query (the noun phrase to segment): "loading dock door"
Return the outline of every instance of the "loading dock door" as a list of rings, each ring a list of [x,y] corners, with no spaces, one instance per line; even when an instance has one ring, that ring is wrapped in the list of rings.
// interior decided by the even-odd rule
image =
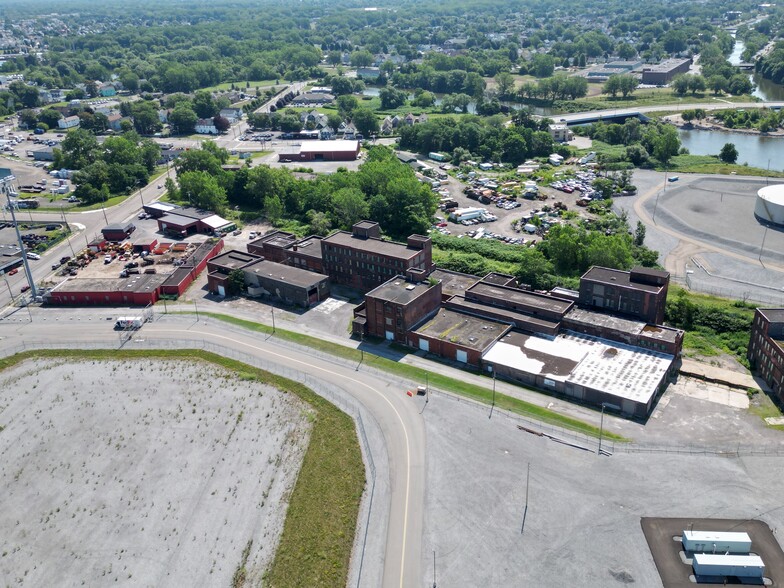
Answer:
[[[223,285],[218,285],[217,287],[218,295],[224,297],[225,297],[225,289]]]
[[[463,350],[456,350],[456,359],[458,362],[467,363],[467,352]]]
[[[390,331],[385,331],[385,336],[386,340],[390,341],[394,340],[394,332]]]
[[[420,339],[419,342],[419,346],[420,350],[422,350],[426,352],[429,352],[429,341],[424,339]]]

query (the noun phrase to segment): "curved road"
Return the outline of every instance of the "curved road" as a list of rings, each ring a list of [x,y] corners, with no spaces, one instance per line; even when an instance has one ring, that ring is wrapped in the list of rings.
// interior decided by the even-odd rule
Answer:
[[[645,205],[650,199],[666,189],[667,185],[664,181],[662,186],[656,186],[637,198],[633,205],[634,211],[643,223],[648,226],[678,239],[683,243],[687,243],[698,247],[702,250],[715,252],[750,264],[779,272],[784,272],[784,267],[767,261],[763,264],[760,259],[742,254],[698,239],[661,224],[656,224],[646,210]],[[695,175],[694,178],[705,178],[716,177],[715,175]],[[742,176],[731,176],[735,179],[742,179]],[[671,273],[673,268],[667,268]],[[692,250],[692,255],[696,252]]]
[[[175,322],[147,323],[137,336],[147,342],[164,341],[208,341],[224,348],[272,361],[281,366],[301,371],[341,389],[361,403],[376,419],[383,433],[389,459],[390,501],[383,565],[383,587],[404,588],[421,584],[421,552],[425,475],[425,434],[424,423],[418,407],[399,387],[376,376],[294,351],[275,342],[250,333],[227,332],[218,325],[195,323],[183,317]],[[8,350],[25,342],[29,344],[43,342],[93,346],[98,343],[116,347],[119,339],[109,322],[60,325],[38,321],[24,325],[0,324],[0,349]],[[378,533],[380,529],[369,529],[371,534]]]

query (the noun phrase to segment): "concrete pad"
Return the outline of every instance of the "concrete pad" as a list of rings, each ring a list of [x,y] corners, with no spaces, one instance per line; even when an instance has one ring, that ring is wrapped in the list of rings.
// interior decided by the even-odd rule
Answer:
[[[749,405],[749,399],[747,395],[729,388],[689,378],[685,378],[681,377],[676,385],[672,386],[674,393],[679,394],[700,400],[703,400],[730,407],[740,409],[748,409]]]

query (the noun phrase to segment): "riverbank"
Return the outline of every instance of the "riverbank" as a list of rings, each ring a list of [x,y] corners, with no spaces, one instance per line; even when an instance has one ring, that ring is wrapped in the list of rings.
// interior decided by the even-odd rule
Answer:
[[[681,114],[674,114],[663,117],[663,120],[672,124],[680,129],[690,131],[716,131],[736,134],[755,135],[766,137],[784,137],[784,129],[779,128],[774,131],[766,132],[762,132],[757,129],[739,128],[731,128],[727,127],[717,120],[710,116],[703,122],[697,123],[687,122],[683,120]]]

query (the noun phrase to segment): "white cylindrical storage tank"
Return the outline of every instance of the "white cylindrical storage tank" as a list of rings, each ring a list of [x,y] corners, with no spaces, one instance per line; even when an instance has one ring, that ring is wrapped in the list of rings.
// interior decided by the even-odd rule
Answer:
[[[704,554],[698,553],[694,555],[693,564],[695,575],[700,576],[725,577],[752,578],[762,578],[764,573],[764,564],[761,558],[755,555],[724,555]]]
[[[778,184],[761,188],[758,192],[755,207],[755,216],[762,221],[784,226],[784,184]]]
[[[690,552],[714,553],[723,554],[727,553],[742,554],[748,554],[751,548],[751,540],[748,534],[744,532],[689,531],[684,529],[682,537],[682,542],[684,550]]]

